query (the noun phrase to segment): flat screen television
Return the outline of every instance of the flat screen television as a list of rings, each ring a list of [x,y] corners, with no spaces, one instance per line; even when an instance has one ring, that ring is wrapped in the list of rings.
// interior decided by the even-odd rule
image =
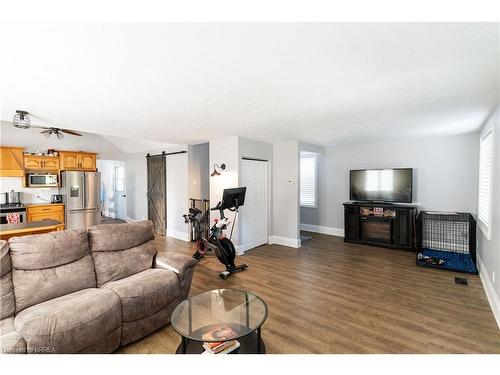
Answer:
[[[413,168],[395,168],[393,169],[377,169],[355,170],[350,170],[350,200],[355,201],[374,201],[389,202],[412,203]]]

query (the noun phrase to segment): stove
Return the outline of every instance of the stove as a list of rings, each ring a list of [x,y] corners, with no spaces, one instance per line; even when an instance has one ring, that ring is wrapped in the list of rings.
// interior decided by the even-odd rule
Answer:
[[[0,204],[0,209],[1,211],[14,208],[14,209],[19,208],[25,208],[24,204],[22,203],[2,203],[4,204]]]
[[[7,218],[8,214],[15,213],[19,213],[19,221],[21,222],[25,222],[25,218],[26,208],[23,203],[12,203],[10,204],[0,204],[0,224],[7,224],[8,222]]]

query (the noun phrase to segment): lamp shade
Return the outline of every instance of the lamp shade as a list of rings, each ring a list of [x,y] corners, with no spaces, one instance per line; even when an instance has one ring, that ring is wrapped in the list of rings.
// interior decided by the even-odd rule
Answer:
[[[13,119],[13,125],[18,128],[21,128],[26,129],[31,127],[31,118],[29,113],[25,111],[18,110],[17,109]]]
[[[226,165],[224,163],[219,166],[218,164],[214,164],[214,169],[212,173],[211,172],[211,177],[218,176],[221,174],[217,169],[224,170],[226,169]]]

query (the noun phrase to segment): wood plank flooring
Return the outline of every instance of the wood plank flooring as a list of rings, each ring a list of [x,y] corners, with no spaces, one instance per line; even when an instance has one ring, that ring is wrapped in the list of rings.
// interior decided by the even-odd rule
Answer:
[[[417,267],[413,253],[361,245],[343,243],[342,238],[306,232],[311,238],[299,250],[276,245],[267,245],[252,250],[237,258],[237,263],[248,263],[248,270],[231,276],[228,280],[220,280],[218,273],[223,267],[215,257],[201,262],[196,268],[190,295],[217,288],[238,288],[250,290],[261,296],[268,303],[269,317],[261,329],[268,353],[500,353],[500,331],[495,321],[483,289],[479,276],[465,275],[469,282],[468,286],[455,285],[454,278],[463,274]],[[181,340],[170,325],[143,339],[119,349],[119,353],[174,353]],[[194,252],[192,244],[159,235],[156,241],[158,250],[184,253],[190,255]]]

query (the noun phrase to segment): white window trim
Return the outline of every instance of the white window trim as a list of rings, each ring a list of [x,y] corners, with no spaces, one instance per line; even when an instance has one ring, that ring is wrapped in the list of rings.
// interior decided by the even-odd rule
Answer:
[[[299,203],[301,208],[311,208],[315,209],[317,208],[318,196],[318,158],[319,154],[311,152],[301,152],[300,154],[300,158],[305,157],[309,157],[314,158],[315,170],[315,187],[314,204],[310,205],[305,205],[301,203],[300,202],[300,190],[299,193]],[[300,189],[300,178],[299,180],[299,191]]]
[[[494,146],[495,142],[495,135],[493,126],[487,126],[480,132],[480,141],[489,134],[491,133],[492,140],[491,147],[491,166],[490,171],[489,200],[488,204],[489,208],[488,225],[486,225],[483,221],[479,219],[479,203],[480,195],[479,191],[480,187],[480,171],[478,174],[478,218],[477,223],[480,229],[488,240],[492,239],[491,238],[491,233],[492,207],[493,184],[494,160],[495,160],[494,156],[495,148]],[[481,161],[479,156],[479,167]],[[480,152],[480,145],[479,147],[479,154]]]

